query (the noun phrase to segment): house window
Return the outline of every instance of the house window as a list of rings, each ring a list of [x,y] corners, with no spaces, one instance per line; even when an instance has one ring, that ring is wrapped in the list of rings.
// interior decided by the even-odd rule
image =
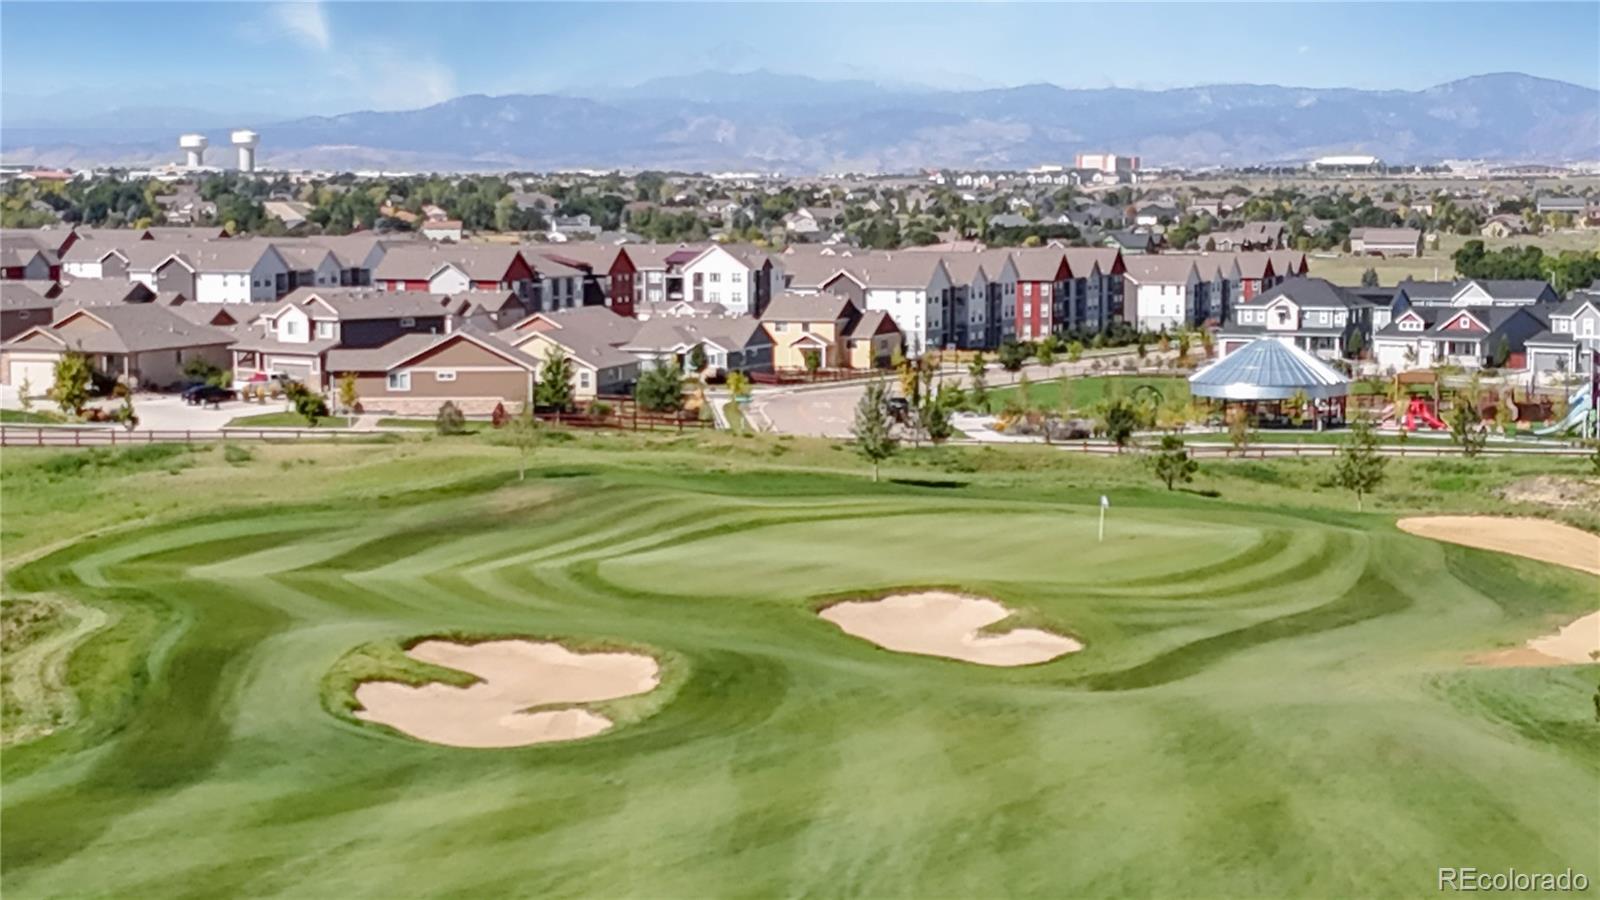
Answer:
[[[332,338],[334,335],[334,323],[328,322],[318,322],[316,325],[316,334],[318,338]]]
[[[710,272],[709,275],[709,281],[712,283],[719,283],[720,279],[720,273],[716,272]]]
[[[786,323],[782,322],[774,323],[774,332],[786,332],[788,327]]]
[[[454,382],[458,376],[455,370],[439,370],[435,372],[435,377],[437,382]]]
[[[406,328],[410,328],[415,326],[415,319],[411,317],[404,317],[399,320],[399,327]]]
[[[730,274],[730,279],[732,283],[742,283],[742,272],[735,271]]]
[[[590,387],[591,381],[590,373],[586,370],[580,370],[579,375],[579,387],[586,389]]]
[[[298,336],[299,330],[299,321],[295,319],[290,319],[285,321],[284,328],[284,334],[289,337],[294,337]]]
[[[387,385],[389,390],[394,391],[409,391],[411,386],[411,379],[409,371],[402,371],[398,372],[390,372],[387,377]]]
[[[1281,308],[1276,311],[1277,324],[1286,325],[1289,321],[1289,314],[1287,309]]]
[[[1583,326],[1583,335],[1587,337],[1595,334],[1595,318],[1585,318]]]

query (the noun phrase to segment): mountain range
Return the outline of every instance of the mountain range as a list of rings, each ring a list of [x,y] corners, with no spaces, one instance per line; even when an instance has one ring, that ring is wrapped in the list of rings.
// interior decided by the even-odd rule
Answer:
[[[1423,163],[1452,158],[1551,162],[1600,159],[1600,90],[1514,73],[1478,75],[1417,91],[1310,88],[1235,84],[1157,90],[1064,88],[1046,83],[962,92],[759,72],[704,73],[659,79],[629,88],[556,94],[468,95],[418,109],[240,122],[262,133],[262,164],[275,167],[483,170],[585,168],[776,171],[795,174],[846,171],[912,171],[932,167],[1011,169],[1070,161],[1079,150],[1140,155],[1147,165],[1236,165],[1300,161],[1326,154],[1363,153],[1394,163]],[[177,160],[173,110],[115,111],[93,121],[30,121],[0,126],[0,149],[6,162],[58,165],[150,164]],[[196,128],[211,136],[213,161],[228,164],[227,129],[207,127],[227,117],[195,111]]]

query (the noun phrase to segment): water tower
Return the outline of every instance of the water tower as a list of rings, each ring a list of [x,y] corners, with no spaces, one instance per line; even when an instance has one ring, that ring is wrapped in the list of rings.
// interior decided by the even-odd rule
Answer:
[[[204,153],[208,145],[208,140],[204,135],[191,133],[180,136],[179,147],[186,152],[186,167],[193,169],[202,167],[204,163]]]
[[[259,142],[259,135],[251,130],[237,130],[231,133],[231,143],[238,148],[238,167],[241,172],[253,172],[255,168],[255,152]]]

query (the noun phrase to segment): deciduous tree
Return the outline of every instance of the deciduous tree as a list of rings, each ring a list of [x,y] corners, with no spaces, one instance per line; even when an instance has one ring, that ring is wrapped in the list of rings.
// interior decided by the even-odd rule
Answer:
[[[869,384],[857,405],[852,430],[855,439],[857,452],[871,463],[873,470],[873,481],[878,482],[880,462],[891,457],[899,445],[892,432],[892,421],[888,405],[887,391],[882,381],[878,380]]]
[[[1173,434],[1167,434],[1162,437],[1159,449],[1152,458],[1152,466],[1157,477],[1163,481],[1170,492],[1176,483],[1190,483],[1199,467],[1198,463],[1190,456],[1181,438]]]
[[[1332,480],[1335,486],[1355,492],[1359,512],[1362,508],[1364,495],[1375,491],[1384,479],[1387,460],[1378,454],[1376,434],[1370,422],[1363,418],[1358,418],[1352,423],[1334,465]]]

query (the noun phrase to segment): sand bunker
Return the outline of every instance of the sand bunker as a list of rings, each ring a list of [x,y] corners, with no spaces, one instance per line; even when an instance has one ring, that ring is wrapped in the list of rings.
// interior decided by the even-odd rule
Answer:
[[[1600,575],[1600,537],[1573,527],[1540,519],[1478,516],[1438,516],[1400,519],[1397,525],[1401,530],[1427,538],[1526,557]]]
[[[1477,516],[1439,516],[1401,519],[1397,524],[1401,530],[1427,538],[1522,556],[1600,575],[1600,537],[1572,527],[1539,519]],[[1553,634],[1531,639],[1522,647],[1482,654],[1471,659],[1473,663],[1495,666],[1530,666],[1593,662],[1600,651],[1600,611],[1580,618]]]
[[[482,680],[465,688],[436,683],[418,686],[382,681],[362,683],[354,693],[362,708],[354,714],[359,718],[388,725],[420,740],[457,747],[494,748],[579,739],[601,733],[613,725],[608,718],[581,707],[526,711],[533,707],[561,706],[614,699],[646,693],[659,685],[659,666],[650,656],[627,653],[576,653],[558,644],[509,639],[468,645],[429,639],[408,650],[408,655],[418,660],[469,673]]]
[[[1074,639],[1036,629],[1017,629],[1002,633],[982,633],[978,630],[1007,618],[1011,611],[995,601],[945,592],[921,592],[888,596],[880,600],[843,602],[828,607],[819,614],[848,633],[894,651],[943,657],[990,666],[1020,666],[1045,662],[1082,649],[1083,645]]]

